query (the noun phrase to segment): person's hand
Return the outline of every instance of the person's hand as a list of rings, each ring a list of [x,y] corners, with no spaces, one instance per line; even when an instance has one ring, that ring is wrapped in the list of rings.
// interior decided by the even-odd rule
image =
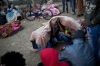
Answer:
[[[65,36],[70,37],[72,36],[69,34],[65,34]]]

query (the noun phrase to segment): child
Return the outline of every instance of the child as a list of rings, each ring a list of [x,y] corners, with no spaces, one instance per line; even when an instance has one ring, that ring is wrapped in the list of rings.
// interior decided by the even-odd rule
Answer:
[[[37,65],[39,66],[69,66],[69,64],[65,62],[59,62],[58,59],[58,53],[55,49],[51,48],[47,48],[40,51],[40,56],[42,63],[40,64]]]

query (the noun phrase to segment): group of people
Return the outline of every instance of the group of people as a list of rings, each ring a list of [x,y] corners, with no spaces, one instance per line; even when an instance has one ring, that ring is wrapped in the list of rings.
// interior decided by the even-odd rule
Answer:
[[[56,16],[52,18],[46,23],[47,24],[43,26],[32,32],[30,39],[30,41],[31,41],[33,46],[33,50],[38,49],[40,50],[47,47],[51,47],[52,44],[56,44],[58,40],[59,41],[63,41],[62,40],[67,44],[71,44],[71,43],[68,38],[71,38],[71,34],[75,32],[76,30],[81,29],[81,26],[77,21],[70,17],[66,16]],[[42,47],[41,48],[41,49],[38,48]]]
[[[41,62],[36,65],[39,66],[96,66],[95,63],[94,53],[92,47],[91,48],[90,44],[86,43],[85,40],[86,40],[85,37],[85,32],[82,30],[78,30],[73,34],[72,38],[72,42],[71,40],[72,44],[71,45],[67,45],[65,48],[65,50],[64,50],[59,54],[57,50],[53,48],[46,48],[41,50],[40,52],[40,56]],[[12,51],[14,52],[9,52],[5,54],[1,57],[1,62],[2,66],[14,66],[12,65],[16,66],[18,65],[20,66],[24,66],[26,65],[25,60],[23,57],[23,55],[18,52],[16,52]],[[16,63],[17,61],[17,65]]]
[[[84,18],[85,16],[84,23],[87,28],[86,27],[88,38],[88,43],[86,43],[86,35],[84,31],[83,31],[81,26],[77,21],[70,17],[64,16],[56,16],[50,19],[47,24],[32,32],[30,39],[30,40],[32,43],[33,48],[31,49],[36,49],[40,51],[41,64],[40,62],[38,65],[39,66],[96,66],[100,59],[99,58],[98,51],[99,53],[99,41],[98,41],[100,37],[100,6],[100,1],[98,0],[84,0],[84,4],[86,8],[85,7],[85,11]],[[67,44],[64,49],[59,55],[56,49],[51,48],[52,43],[56,43],[57,41],[58,40],[62,40]],[[5,54],[2,58],[1,56],[1,64],[7,66],[7,65],[5,62],[3,57],[6,56]],[[65,31],[67,31],[67,35],[66,36]],[[24,62],[24,65],[20,65],[23,66],[25,66],[25,64]],[[9,66],[11,66],[12,65],[8,65]],[[19,54],[18,52],[17,54]],[[68,29],[65,29],[66,28]],[[21,56],[22,58],[22,55]],[[24,61],[25,62],[25,59]]]
[[[31,38],[30,40],[32,41],[31,39],[33,38],[35,39],[32,39],[36,41],[35,44],[36,44],[41,47],[42,47],[42,49],[39,50],[44,50],[43,48],[48,48],[52,46],[50,46],[51,44],[49,43],[55,43],[55,40],[53,38],[56,38],[58,41],[60,37],[60,40],[63,40],[67,45],[64,51],[61,52],[59,56],[59,60],[64,61],[69,60],[73,65],[74,66],[95,66],[95,64],[99,62],[99,58],[98,54],[99,50],[99,45],[100,29],[100,25],[99,20],[100,22],[99,18],[100,20],[99,9],[100,8],[99,5],[100,1],[98,0],[92,1],[94,0],[84,0],[85,9],[84,20],[84,24],[85,24],[87,28],[86,27],[88,39],[88,43],[85,43],[85,36],[84,32],[83,32],[80,30],[78,29],[80,29],[78,25],[78,24],[75,23],[76,25],[73,25],[72,23],[75,22],[75,21],[69,18],[65,18],[60,16],[58,18],[57,16],[50,19],[49,24],[50,24],[49,28],[42,26],[45,28],[43,29],[46,33],[47,31],[47,33],[50,37],[47,38],[49,39],[46,43],[46,39],[43,43],[42,41],[43,41],[42,35],[41,34],[39,38],[37,37],[35,37],[31,35]],[[73,39],[70,41],[69,37],[64,35],[64,33],[60,33],[60,31],[63,32],[66,30],[62,28],[65,28],[66,27],[67,25],[69,32],[71,28],[72,28],[74,32],[74,35],[73,34],[72,32],[70,32],[72,36],[73,35],[74,36]],[[36,31],[40,31],[38,29],[37,30],[32,32],[33,35],[34,33],[37,34]],[[77,24],[78,28],[76,30],[75,28],[76,26]],[[43,65],[45,65],[44,61],[42,61]],[[39,41],[41,40],[41,42],[38,43],[38,41]],[[37,41],[37,39],[41,39],[40,40]],[[53,42],[49,40],[52,40],[53,39]],[[35,46],[32,43],[33,47]],[[42,34],[44,33],[39,32]],[[68,25],[69,23],[70,25],[70,26]],[[41,29],[40,27],[39,29]],[[43,44],[41,44],[42,42]],[[44,44],[44,46],[42,45]],[[56,18],[58,19],[55,19]],[[67,20],[64,20],[65,19]],[[38,47],[37,48],[38,50]]]
[[[69,12],[68,3],[70,1],[70,7],[72,7],[72,11],[71,12],[73,16],[75,13],[78,15],[76,16],[78,17],[83,16],[83,15],[85,11],[85,6],[83,2],[85,2],[83,0],[62,0],[62,12],[64,12],[66,11],[67,14]],[[46,2],[44,3],[48,3],[46,4],[41,8],[44,9],[42,8],[47,8],[51,10],[54,16],[55,15],[59,15],[61,12],[58,8],[57,10],[56,7],[54,3],[53,4],[53,0],[41,0]],[[76,8],[77,10],[77,11],[76,13],[75,10]],[[59,7],[59,6],[60,5],[56,6]],[[55,14],[55,13],[56,13],[57,14]]]
[[[85,0],[62,0],[63,7],[62,11],[63,10],[64,13],[66,9],[66,13],[68,13],[68,1],[70,1],[70,6],[72,7],[72,11],[71,12],[73,16],[74,14],[77,13],[77,18],[78,17],[83,16],[85,9],[85,7],[83,1]],[[76,13],[75,10],[76,8],[77,10],[77,11]],[[66,7],[66,8],[65,9],[65,7]]]

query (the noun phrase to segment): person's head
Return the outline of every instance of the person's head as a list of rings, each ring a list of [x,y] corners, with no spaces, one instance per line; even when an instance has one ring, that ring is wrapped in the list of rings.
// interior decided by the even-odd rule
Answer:
[[[75,39],[80,38],[84,40],[85,42],[85,32],[82,30],[78,30],[73,34],[72,38]]]
[[[12,4],[11,2],[8,7],[9,8],[13,8],[14,6],[13,2]]]
[[[25,62],[25,58],[24,60],[23,55],[18,52],[12,51],[13,52],[8,52],[1,57],[1,62],[2,66],[25,66],[26,65]]]
[[[57,64],[58,62],[58,53],[55,49],[51,48],[47,48],[40,51],[40,57],[42,62],[44,66],[54,66],[56,62]]]
[[[64,62],[59,62],[58,59],[58,54],[57,50],[56,50],[52,48],[44,48],[46,49],[42,49],[40,52],[40,57],[43,65],[46,66],[69,66],[68,63]]]

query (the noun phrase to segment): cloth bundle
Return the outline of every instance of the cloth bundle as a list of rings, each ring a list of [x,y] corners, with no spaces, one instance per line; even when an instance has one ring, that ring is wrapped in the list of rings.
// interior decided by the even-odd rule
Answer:
[[[21,25],[20,21],[13,21],[9,23],[2,26],[0,26],[0,37],[3,38],[7,37],[11,32],[18,30],[21,26]]]

